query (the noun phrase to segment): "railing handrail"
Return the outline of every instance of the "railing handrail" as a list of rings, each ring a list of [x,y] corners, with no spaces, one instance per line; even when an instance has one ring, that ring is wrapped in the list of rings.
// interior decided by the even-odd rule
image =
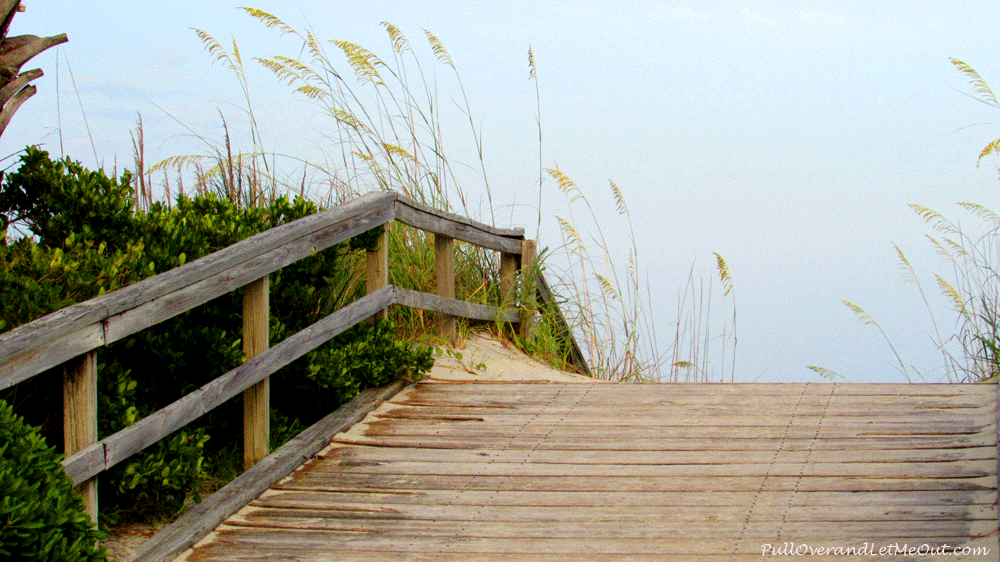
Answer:
[[[0,391],[82,354],[112,343],[232,291],[300,259],[393,220],[436,234],[440,234],[506,253],[520,255],[524,229],[504,229],[490,226],[430,207],[393,192],[368,193],[341,205],[266,231],[179,267],[117,290],[61,309],[0,335]]]
[[[525,240],[523,228],[502,229],[433,208],[393,192],[369,193],[338,206],[269,230],[174,269],[104,295],[66,307],[0,335],[0,391],[62,364],[72,365],[64,379],[64,414],[66,422],[67,457],[61,463],[75,485],[86,482],[88,508],[96,516],[96,490],[94,477],[167,436],[240,393],[250,393],[276,371],[353,326],[395,304],[441,313],[441,333],[453,333],[453,317],[521,323],[523,331],[532,324],[526,306],[536,293],[550,303],[552,298],[542,277],[537,275],[534,290],[525,291],[521,309],[475,304],[453,298],[453,239],[501,252],[500,273],[503,302],[513,304],[515,271],[535,260],[535,241]],[[388,285],[384,232],[377,251],[370,251],[368,294],[268,349],[265,338],[262,349],[241,365],[134,424],[98,441],[96,431],[96,369],[95,350],[187,311],[236,289],[256,287],[264,301],[263,312],[251,313],[266,320],[267,276],[283,267],[394,220],[434,234],[437,259],[438,295]],[[586,372],[586,364],[564,319],[557,313],[560,331],[571,341],[571,361]],[[245,437],[258,430],[245,425]],[[261,403],[266,418],[267,390]]]

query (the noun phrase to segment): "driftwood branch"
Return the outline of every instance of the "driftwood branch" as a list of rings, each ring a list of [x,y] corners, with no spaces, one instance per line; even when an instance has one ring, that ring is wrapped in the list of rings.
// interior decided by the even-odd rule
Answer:
[[[10,103],[6,104],[0,112],[0,135],[1,135],[17,110],[23,102],[35,94],[37,90],[35,86],[29,85],[19,91],[10,101]]]
[[[42,70],[36,69],[21,73],[20,68],[34,56],[54,46],[69,41],[65,33],[50,37],[41,37],[30,35],[7,37],[7,33],[14,14],[19,11],[23,11],[23,7],[18,0],[0,0],[0,107],[0,136],[22,103],[36,93],[36,88],[27,83],[43,75]]]
[[[44,38],[31,35],[18,36],[4,39],[0,43],[0,79],[11,80],[18,74],[22,65],[39,53],[51,47],[69,41],[65,33],[60,35]]]
[[[7,103],[16,93],[22,90],[27,83],[42,76],[43,72],[39,69],[35,69],[21,73],[11,82],[0,88],[0,106]]]
[[[3,16],[0,22],[0,37],[6,37],[9,29],[9,27],[15,13],[24,11],[24,6],[20,4],[20,0],[0,0],[0,12]]]

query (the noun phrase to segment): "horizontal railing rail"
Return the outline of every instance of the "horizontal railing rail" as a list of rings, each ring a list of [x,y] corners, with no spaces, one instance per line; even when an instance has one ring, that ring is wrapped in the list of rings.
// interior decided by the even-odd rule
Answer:
[[[109,344],[246,285],[298,260],[388,222],[393,219],[396,195],[390,192],[363,196],[330,210],[320,212],[254,236],[214,253],[138,283],[62,309],[0,335],[0,391],[77,356]]]
[[[91,516],[97,520],[96,478],[99,474],[139,452],[241,393],[244,397],[244,455],[247,468],[267,456],[268,376],[353,326],[397,304],[438,313],[438,331],[443,335],[454,339],[454,317],[520,324],[522,335],[530,333],[535,296],[555,307],[557,327],[570,342],[570,361],[581,371],[588,372],[586,363],[541,274],[521,275],[525,287],[534,278],[534,290],[521,291],[520,308],[475,304],[454,298],[454,239],[500,252],[501,304],[515,304],[518,271],[531,266],[536,254],[535,241],[524,239],[524,229],[506,229],[489,226],[455,214],[441,211],[391,192],[366,194],[345,204],[272,229],[167,272],[104,295],[62,309],[0,335],[0,391],[57,366],[64,365],[64,469],[83,494]],[[220,377],[128,427],[99,441],[96,428],[96,350],[242,287],[244,291],[244,350],[249,360]],[[267,349],[268,276],[289,264],[394,220],[433,234],[436,251],[437,295],[388,285],[387,247],[384,230],[374,250],[367,252],[367,295]]]

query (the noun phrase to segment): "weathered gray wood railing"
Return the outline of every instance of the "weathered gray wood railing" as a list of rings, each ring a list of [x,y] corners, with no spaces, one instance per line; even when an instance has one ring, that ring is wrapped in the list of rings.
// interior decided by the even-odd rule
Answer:
[[[92,518],[97,519],[96,476],[160,440],[238,394],[244,392],[244,464],[248,468],[268,456],[268,376],[352,326],[397,304],[439,313],[438,330],[447,337],[454,338],[454,317],[519,322],[522,333],[530,331],[536,290],[521,291],[521,308],[505,308],[470,303],[454,299],[454,239],[500,252],[501,304],[515,304],[518,270],[535,262],[535,241],[524,239],[523,229],[496,228],[426,206],[392,192],[367,194],[340,206],[270,230],[178,268],[111,293],[60,310],[0,335],[0,391],[62,364],[64,371],[64,413],[65,471],[79,487]],[[96,350],[241,287],[244,291],[243,344],[247,362],[135,424],[101,440],[97,441]],[[388,285],[387,247],[384,230],[375,249],[367,254],[367,295],[268,349],[268,275],[291,263],[394,220],[433,234],[436,251],[437,295]],[[535,278],[537,293],[544,302],[552,297],[541,275],[522,275],[524,282]],[[583,356],[573,342],[571,359],[580,369],[587,370]],[[563,321],[564,335],[573,337]]]

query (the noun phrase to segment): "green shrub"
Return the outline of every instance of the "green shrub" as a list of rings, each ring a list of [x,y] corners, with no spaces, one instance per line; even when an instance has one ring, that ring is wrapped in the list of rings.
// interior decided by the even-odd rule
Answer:
[[[31,230],[43,246],[58,248],[71,233],[80,233],[83,229],[93,240],[123,242],[134,238],[136,225],[130,218],[134,202],[129,184],[131,176],[126,170],[119,182],[108,178],[103,171],[89,172],[79,163],[71,160],[51,161],[47,153],[35,147],[28,147],[20,159],[20,168],[7,176],[4,188],[0,193],[0,210],[6,217],[0,219],[0,230],[5,230],[9,224],[24,221],[30,224]]]
[[[334,407],[351,399],[362,389],[387,384],[402,377],[418,380],[433,366],[433,354],[429,347],[411,345],[396,339],[394,323],[381,319],[371,323],[363,323],[334,338],[333,342],[318,349],[307,358],[295,362],[282,372],[272,387],[282,389],[272,400],[272,406],[282,412],[293,413],[306,424],[311,424],[330,412]]]
[[[0,559],[48,562],[91,561],[106,560],[107,554],[103,547],[96,546],[96,541],[103,537],[85,512],[82,500],[73,489],[72,483],[59,464],[60,456],[54,448],[48,446],[36,429],[24,423],[23,418],[15,415],[12,407],[0,399],[0,490],[4,490],[0,502]]]
[[[146,211],[135,211],[127,173],[117,180],[68,160],[52,162],[46,153],[30,147],[22,158],[22,166],[0,186],[0,216],[30,236],[0,245],[0,331],[11,329],[60,308],[116,289],[184,264],[253,235],[319,211],[317,205],[303,199],[276,198],[268,207],[241,208],[238,204],[209,195],[178,198],[172,207],[157,201]],[[238,290],[98,350],[98,431],[100,439],[119,431],[241,364],[242,300]],[[272,387],[273,433],[278,440],[293,436],[295,430],[322,417],[366,387],[383,384],[401,376],[415,377],[430,368],[430,352],[395,341],[393,327],[383,323],[357,327],[277,373]],[[175,515],[206,475],[202,466],[205,452],[214,454],[241,444],[242,410],[239,396],[100,477],[101,514],[107,524],[125,516]],[[369,247],[378,233],[369,233],[327,249],[272,273],[270,334],[272,345],[315,322],[361,294],[363,287],[354,265],[362,260],[353,251]],[[0,394],[54,441],[61,435],[61,420],[50,405],[60,402],[58,375],[53,369]]]

